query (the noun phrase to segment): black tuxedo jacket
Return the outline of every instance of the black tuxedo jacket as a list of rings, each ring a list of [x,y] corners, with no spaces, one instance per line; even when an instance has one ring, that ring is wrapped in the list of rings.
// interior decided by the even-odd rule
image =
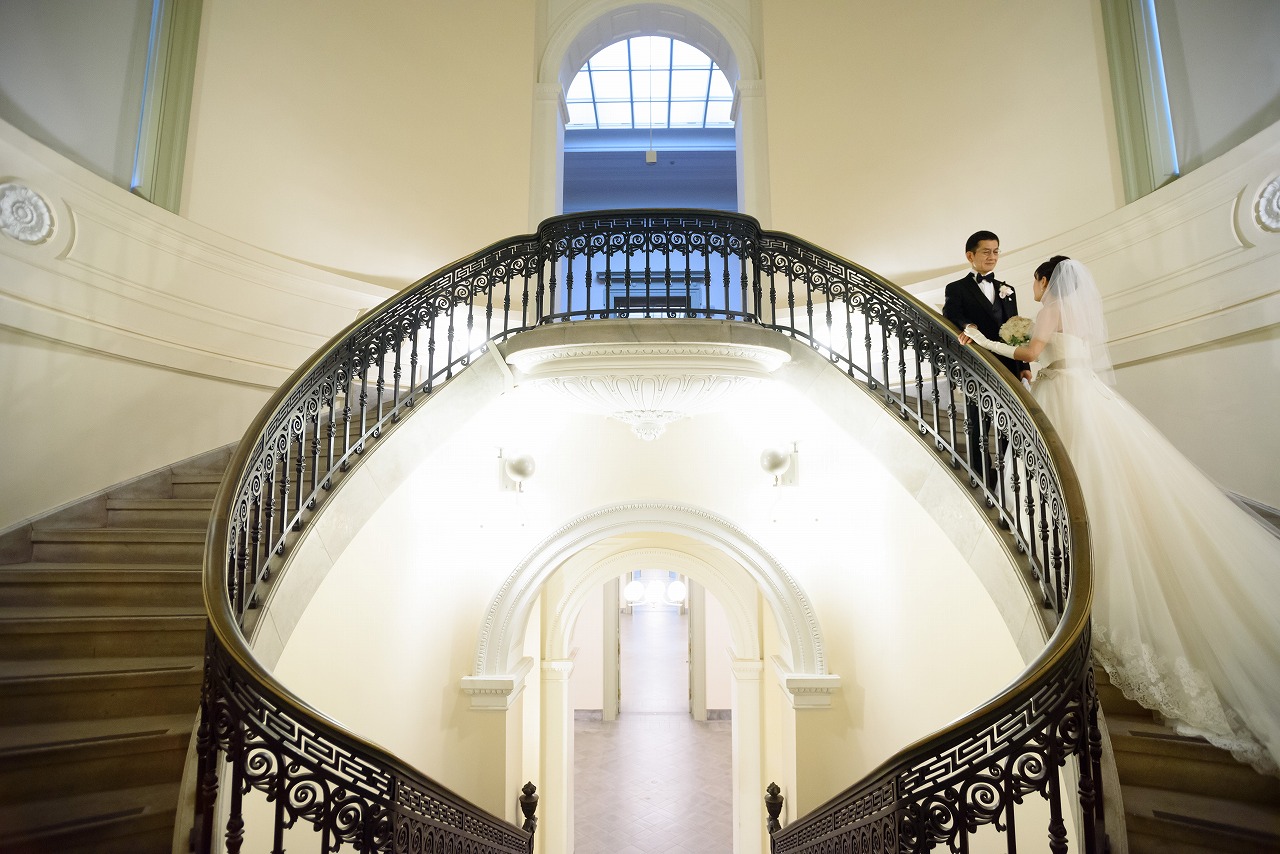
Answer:
[[[989,340],[1000,341],[999,330],[1004,322],[1017,315],[1016,293],[1009,287],[1009,296],[1001,298],[999,294],[1005,283],[998,280],[994,281],[995,303],[988,301],[977,283],[974,274],[970,273],[963,278],[948,284],[945,289],[944,315],[961,333],[968,324],[974,324]],[[998,360],[1016,377],[1029,368],[1027,363],[997,356]]]

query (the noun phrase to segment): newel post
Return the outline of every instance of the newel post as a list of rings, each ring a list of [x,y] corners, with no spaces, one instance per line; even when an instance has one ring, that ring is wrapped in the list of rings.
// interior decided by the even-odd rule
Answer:
[[[764,800],[767,812],[766,826],[771,837],[771,850],[772,848],[772,835],[781,830],[779,817],[784,804],[784,799],[778,786],[775,782],[771,782],[766,789],[766,796]]]
[[[536,786],[529,780],[522,788],[522,793],[519,798],[520,808],[525,819],[522,828],[530,834],[528,845],[528,851],[533,852],[535,843],[534,836],[537,824],[535,813],[538,805],[539,796],[536,792]]]

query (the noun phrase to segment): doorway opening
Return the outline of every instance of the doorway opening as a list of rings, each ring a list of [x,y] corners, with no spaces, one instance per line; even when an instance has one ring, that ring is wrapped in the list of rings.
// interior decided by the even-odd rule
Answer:
[[[582,649],[589,645],[601,649],[601,668],[617,667],[618,709],[613,721],[596,709],[574,709],[574,836],[576,852],[612,852],[627,844],[643,851],[697,850],[711,852],[731,852],[733,835],[733,763],[728,658],[711,674],[712,694],[726,707],[706,721],[705,704],[707,672],[692,673],[695,665],[705,665],[707,644],[723,649],[729,633],[719,604],[694,584],[665,571],[642,569],[602,588],[600,622],[580,616],[574,631],[575,678],[591,677],[577,668],[585,663]],[[703,685],[702,718],[695,721],[693,687]],[[608,608],[617,612],[616,622],[609,619]],[[632,600],[617,591],[637,592]]]

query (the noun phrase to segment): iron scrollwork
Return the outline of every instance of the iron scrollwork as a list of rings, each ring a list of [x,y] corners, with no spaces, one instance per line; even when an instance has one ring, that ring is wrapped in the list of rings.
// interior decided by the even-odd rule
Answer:
[[[811,347],[874,397],[979,490],[994,517],[1013,539],[1051,620],[1064,620],[1079,592],[1074,582],[1087,556],[1087,528],[1064,484],[1064,462],[1025,397],[988,358],[964,347],[940,315],[870,271],[790,235],[764,231],[750,216],[706,211],[611,211],[569,215],[544,221],[535,234],[502,240],[413,284],[334,337],[273,397],[242,441],[214,510],[206,584],[227,611],[214,613],[200,731],[202,826],[209,834],[213,800],[221,792],[236,804],[249,792],[261,792],[276,809],[276,834],[302,821],[320,829],[326,850],[349,843],[361,850],[436,850],[447,835],[468,851],[525,851],[529,833],[491,817],[481,820],[388,757],[372,758],[359,740],[331,727],[257,669],[252,663],[243,635],[299,530],[324,510],[325,493],[395,425],[492,345],[542,324],[655,318],[756,324]],[[1065,757],[1083,757],[1093,738],[1086,614],[1052,653],[1064,664],[1004,698],[1004,712],[935,738],[892,770],[867,779],[834,805],[773,834],[777,851],[826,850],[824,840],[840,838],[847,851],[922,851],[939,844],[964,851],[967,836],[980,826],[1011,827],[1013,810],[1027,795],[1052,790]],[[977,447],[967,447],[965,420],[975,411],[983,425]],[[1100,803],[1095,774],[1082,783],[1081,802]],[[223,782],[216,757],[221,757],[233,773]],[[985,483],[988,466],[1002,473],[998,483]],[[243,834],[228,821],[229,840]]]

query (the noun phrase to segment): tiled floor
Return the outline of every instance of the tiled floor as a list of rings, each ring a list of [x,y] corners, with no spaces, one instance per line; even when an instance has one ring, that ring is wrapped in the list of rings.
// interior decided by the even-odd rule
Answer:
[[[583,721],[575,722],[575,854],[683,854],[719,854],[732,851],[732,795],[730,721],[694,722],[688,712],[687,621],[673,609],[637,608],[633,616],[621,616],[622,706],[617,722]]]

